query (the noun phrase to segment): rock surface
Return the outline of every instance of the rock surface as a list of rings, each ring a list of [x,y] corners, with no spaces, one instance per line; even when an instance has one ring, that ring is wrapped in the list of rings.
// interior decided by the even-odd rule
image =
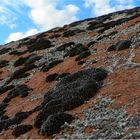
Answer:
[[[0,139],[9,139],[13,138],[24,139],[51,139],[49,138],[59,139],[140,139],[140,8],[138,7],[133,9],[121,11],[98,17],[75,22],[60,28],[55,28],[46,32],[42,33],[0,46]]]

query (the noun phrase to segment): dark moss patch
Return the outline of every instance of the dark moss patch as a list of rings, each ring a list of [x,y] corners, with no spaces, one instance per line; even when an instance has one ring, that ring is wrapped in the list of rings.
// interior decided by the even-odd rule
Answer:
[[[58,34],[55,34],[51,36],[50,35],[49,39],[56,39],[60,37],[62,35]]]
[[[65,122],[70,123],[71,123],[71,122],[73,119],[72,115],[64,113],[59,112],[57,113],[56,113],[52,115],[49,116],[45,122],[44,121],[40,129],[41,136],[42,135],[47,135],[49,136],[54,134],[59,131],[61,127]]]
[[[21,135],[26,133],[32,129],[33,129],[33,126],[31,125],[20,125],[18,126],[14,129],[12,133],[14,137],[15,135],[16,139],[18,137]]]
[[[26,61],[27,59],[28,61],[29,56],[25,57],[21,57],[15,61],[14,66],[17,67],[23,65]]]
[[[10,118],[6,115],[0,115],[0,121],[1,121],[9,119]]]
[[[69,42],[67,43],[66,43],[60,46],[55,50],[58,51],[62,51],[66,49],[68,47],[75,45],[75,43],[73,42]]]
[[[37,34],[36,38],[43,38],[47,36],[47,32],[45,32]]]
[[[83,65],[85,62],[86,61],[78,61],[77,65]]]
[[[14,66],[16,67],[20,66],[24,64],[28,66],[29,65],[42,58],[40,57],[42,56],[37,56],[36,54],[32,54],[26,57],[21,57],[15,61]]]
[[[55,80],[59,80],[71,74],[69,73],[61,73],[63,74],[59,74],[56,78]]]
[[[96,43],[98,43],[96,41],[92,41],[88,43],[87,46],[88,47],[92,46]]]
[[[63,62],[63,60],[57,60],[53,61],[48,64],[44,64],[41,69],[41,71],[46,72],[57,65]]]
[[[112,36],[118,33],[118,31],[114,31],[108,34],[110,35],[107,36]]]
[[[38,56],[34,54],[32,55],[26,60],[25,65],[29,65],[37,61],[38,60],[39,60],[43,57],[39,56]]]
[[[64,57],[68,57],[66,56],[72,57],[78,55],[83,52],[88,51],[88,48],[84,47],[83,45],[79,43],[80,44],[78,44],[74,47],[69,50],[65,51],[65,53]]]
[[[6,84],[10,83],[12,80],[17,79],[23,78],[29,75],[30,74],[25,73],[37,67],[36,65],[32,64],[30,65],[25,66],[22,68],[17,70],[10,76],[9,80],[7,80]]]
[[[115,21],[111,21],[103,24],[102,26],[103,28],[99,30],[99,33],[102,33],[107,30],[114,27],[122,24],[129,21],[130,20],[131,20],[139,16],[139,14],[136,14],[136,15],[129,17],[122,18]]]
[[[13,51],[12,51],[8,54],[11,55],[15,55],[19,56],[24,54],[28,51],[19,51],[15,50]]]
[[[65,31],[63,34],[63,37],[68,37],[73,36],[79,33],[84,32],[86,32],[84,30],[76,29],[72,30]]]
[[[90,31],[91,31],[103,26],[103,23],[99,20],[94,20],[96,21],[92,21],[87,24],[89,25],[86,29]]]
[[[20,85],[16,86],[12,91],[10,91],[8,95],[10,96],[11,95],[21,95],[19,96],[24,97],[28,96],[29,92],[33,89],[29,88],[27,85]]]
[[[53,115],[59,112],[65,112],[63,111],[74,109],[74,108],[79,106],[89,99],[89,98],[93,97],[101,86],[102,82],[102,80],[106,78],[107,74],[107,73],[105,70],[101,69],[89,69],[81,71],[73,74],[70,74],[61,79],[60,80],[56,85],[54,89],[51,90],[44,95],[44,100],[39,108],[43,110],[38,114],[37,118],[36,116],[35,124],[34,125],[44,134],[47,126],[46,123],[46,122],[50,115]],[[47,135],[50,135],[54,133],[60,129],[61,124],[55,131],[55,126],[53,126],[52,127],[53,129],[49,130],[52,132],[46,132]],[[51,122],[52,126],[55,122]],[[44,126],[43,124],[44,122]]]
[[[0,68],[2,68],[8,65],[9,61],[5,60],[0,60]]]
[[[23,119],[25,119],[30,115],[26,113],[28,112],[22,112],[22,114],[19,114],[17,115],[13,118],[11,118],[0,121],[0,132],[3,130],[7,130],[10,126],[17,125],[21,123]]]
[[[38,115],[35,120],[34,126],[39,129],[40,129],[40,128],[43,123],[49,116],[58,112],[63,112],[63,110],[64,110],[62,106],[58,105],[51,107],[49,107],[41,111]]]
[[[119,42],[116,44],[116,50],[119,51],[129,48],[131,44],[131,41],[127,40],[123,40]]]
[[[0,104],[0,114],[1,116],[4,112],[4,111],[8,105],[9,104],[3,102],[1,103]]]
[[[28,72],[24,73],[20,75],[19,76],[17,79],[25,78],[31,75],[29,74],[31,73],[26,73]]]
[[[98,41],[103,39],[107,37],[107,35],[103,35],[97,38]]]
[[[119,51],[129,48],[131,44],[131,41],[129,40],[122,40],[118,42],[114,45],[110,46],[107,50],[108,51],[115,51],[113,50]]]
[[[29,112],[17,112],[14,117],[15,120],[19,123],[23,122],[21,121],[27,118],[30,114]]]
[[[0,55],[2,55],[7,53],[12,49],[10,48],[3,48],[1,49],[0,50]]]
[[[107,47],[107,52],[113,51],[117,48],[115,48],[116,46],[115,45],[111,45],[108,49]]]
[[[47,94],[47,99],[49,95],[53,98],[57,98],[57,99],[61,98],[65,99],[63,101],[77,95],[78,97],[80,93],[82,95],[86,94],[86,88],[84,87],[89,86],[89,88],[92,84],[91,92],[92,91],[93,93],[99,88],[99,84],[95,81],[100,81],[104,79],[107,75],[106,71],[101,69],[87,69],[89,70],[80,71],[76,73],[72,74],[69,75],[63,78],[60,81],[56,86],[56,88],[52,91],[48,93]],[[83,88],[85,88],[85,92],[84,90]],[[88,93],[88,94],[92,94],[90,93],[92,92]],[[45,100],[47,100],[46,97]],[[82,92],[80,91],[83,90]],[[90,91],[90,88],[89,89]]]
[[[14,85],[10,85],[8,86],[4,86],[0,87],[0,95],[8,91],[9,90],[13,89],[15,86]]]
[[[104,35],[100,35],[102,36],[98,35],[101,36],[97,38],[98,41],[109,37],[110,36],[112,36],[118,33],[118,31],[114,31],[112,32],[107,35],[106,34]]]
[[[1,134],[2,130],[4,130],[8,129],[9,124],[7,120],[1,120],[0,123],[0,132]]]
[[[25,46],[29,46],[33,44],[37,41],[37,38],[30,38],[26,37],[28,38],[22,39],[22,41],[19,45],[18,47],[21,48],[19,47]]]
[[[55,74],[51,74],[47,76],[46,81],[48,82],[55,81],[55,80],[58,75],[57,73],[53,73]]]
[[[86,51],[84,52],[83,52],[80,54],[79,55],[75,60],[76,61],[78,61],[91,55],[90,51]]]
[[[7,103],[11,101],[11,99],[12,99],[18,96],[24,97],[28,96],[29,92],[33,89],[30,88],[26,85],[19,85],[17,86],[8,93],[7,97],[4,97],[6,98],[2,101],[6,103]]]
[[[50,41],[46,39],[42,38],[40,38],[37,40],[32,44],[28,46],[28,51],[31,52],[37,51],[40,50],[44,50],[44,49],[52,47],[52,45]]]
[[[82,23],[84,21],[78,21],[74,22],[68,25],[71,27],[77,26],[78,25]]]
[[[39,105],[35,107],[31,110],[28,112],[33,113],[39,111],[43,108],[42,105]]]
[[[63,74],[53,73],[55,74],[51,74],[46,77],[46,81],[48,82],[60,80],[62,78],[70,74],[71,73],[61,73]]]
[[[4,120],[1,120],[0,123],[0,133],[2,130],[6,130],[9,129],[10,126],[17,125],[21,123],[23,119],[26,119],[29,115],[29,113],[27,112],[22,112],[20,113],[16,113],[18,114],[13,117],[15,118],[8,118]]]

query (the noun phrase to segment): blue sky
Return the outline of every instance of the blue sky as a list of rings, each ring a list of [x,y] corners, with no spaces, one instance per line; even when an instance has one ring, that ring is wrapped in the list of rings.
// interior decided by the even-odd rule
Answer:
[[[140,6],[140,0],[1,0],[0,7],[0,44],[3,44],[8,42],[13,41],[41,32],[48,30],[55,27],[70,23],[74,21],[92,17],[98,16],[112,12],[124,9],[132,8],[133,7]]]

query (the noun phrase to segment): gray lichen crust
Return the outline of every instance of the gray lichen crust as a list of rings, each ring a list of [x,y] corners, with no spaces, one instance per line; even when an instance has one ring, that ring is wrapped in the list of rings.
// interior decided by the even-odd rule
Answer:
[[[60,136],[56,138],[65,139],[112,139],[131,138],[140,138],[137,131],[136,132],[132,132],[132,134],[127,134],[127,132],[129,129],[130,128],[140,128],[138,121],[136,122],[135,123],[135,127],[129,116],[123,108],[115,108],[109,107],[109,106],[115,102],[110,98],[102,97],[103,96],[98,96],[93,106],[90,108],[83,111],[84,115],[84,119],[82,121],[80,120],[75,120],[70,124],[72,125],[64,125],[65,129],[60,135]],[[93,132],[89,134],[84,133],[84,129],[85,130],[88,125],[94,129],[94,132]],[[68,130],[72,129],[72,132]],[[139,118],[138,120],[140,121],[140,118],[138,117]]]

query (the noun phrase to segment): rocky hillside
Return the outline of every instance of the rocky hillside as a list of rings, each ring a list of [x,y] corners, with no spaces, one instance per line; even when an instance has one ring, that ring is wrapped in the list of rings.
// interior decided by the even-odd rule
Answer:
[[[60,28],[55,28],[46,32],[31,36],[15,42],[0,46],[0,138],[52,138],[56,139],[60,138],[73,139],[91,138],[94,139],[100,138],[121,139],[140,139],[140,7],[138,7],[133,9],[121,11],[98,17],[75,22]]]

